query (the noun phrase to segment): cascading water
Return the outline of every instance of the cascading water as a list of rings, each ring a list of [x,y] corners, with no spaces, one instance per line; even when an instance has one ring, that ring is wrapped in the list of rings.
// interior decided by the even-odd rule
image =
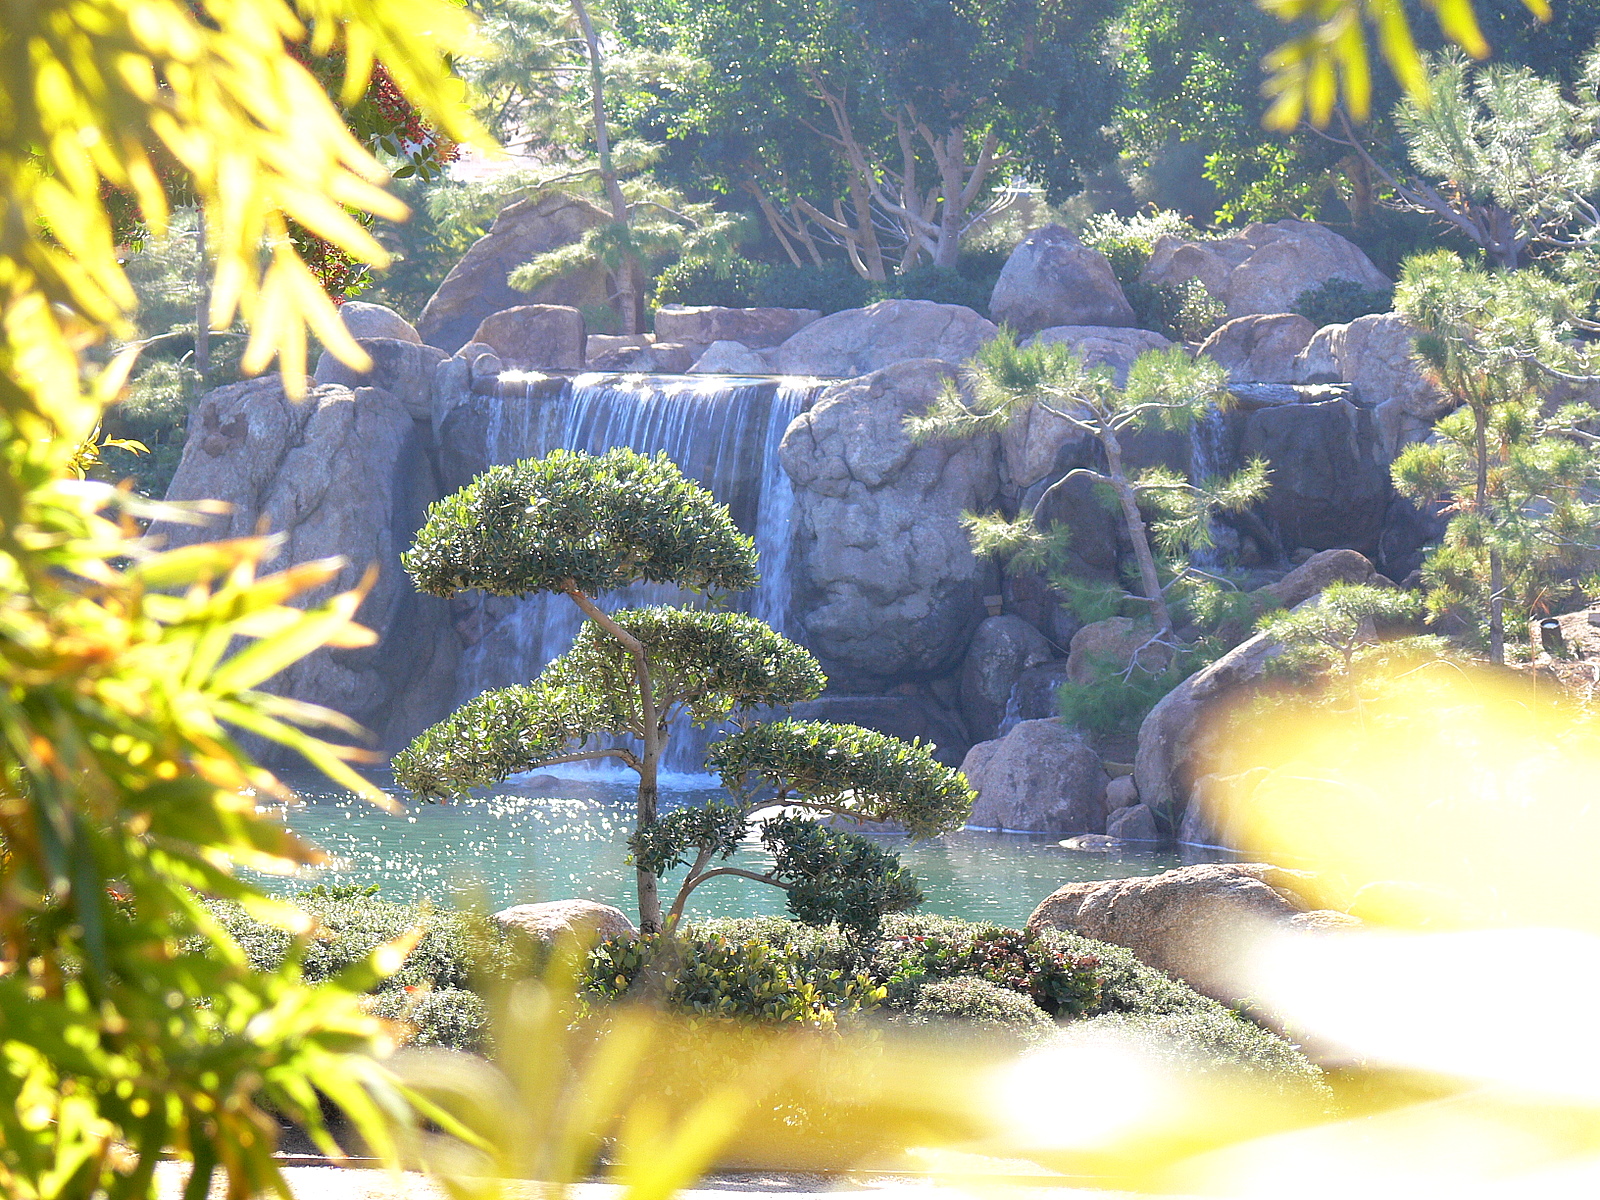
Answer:
[[[569,381],[510,373],[502,376],[492,398],[486,437],[487,461],[498,464],[542,456],[558,448],[598,453],[622,445],[648,454],[662,451],[730,508],[735,524],[756,540],[761,581],[754,591],[729,600],[783,632],[789,628],[790,566],[793,544],[793,490],[777,456],[788,423],[809,407],[821,385],[812,379],[703,376],[578,375]],[[457,678],[462,701],[491,688],[526,682],[571,645],[582,616],[566,597],[543,595],[516,601],[477,599],[492,613],[490,633],[464,652]],[[700,604],[703,599],[668,585],[638,585],[598,598],[605,610],[656,604]],[[671,771],[701,772],[709,733],[685,725],[673,731],[664,766]]]

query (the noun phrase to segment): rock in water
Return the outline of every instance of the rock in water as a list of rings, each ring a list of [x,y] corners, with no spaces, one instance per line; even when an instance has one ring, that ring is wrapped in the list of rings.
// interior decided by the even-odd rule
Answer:
[[[1135,324],[1135,316],[1104,254],[1085,246],[1071,231],[1057,224],[1033,231],[1012,251],[995,284],[989,306],[995,320],[1008,324],[1024,336],[1051,326],[1087,326],[1126,327]]]
[[[1228,317],[1291,312],[1300,293],[1338,277],[1375,290],[1388,288],[1392,283],[1353,242],[1314,222],[1284,220],[1269,224],[1252,224],[1240,233],[1223,238],[1188,240],[1171,234],[1159,238],[1140,277],[1141,282],[1173,286],[1198,278],[1210,294],[1224,303]]]
[[[1071,834],[1104,833],[1106,777],[1098,755],[1083,740],[1077,731],[1057,719],[1021,721],[1003,738],[973,746],[961,768],[979,797],[968,820],[970,827],[1008,831]]]
[[[638,932],[632,921],[619,909],[613,906],[586,900],[563,900],[512,906],[494,913],[492,919],[503,928],[522,932],[536,941],[547,945],[569,936],[575,936],[590,944],[618,936],[633,936]]]
[[[967,307],[919,300],[885,300],[865,308],[839,311],[805,326],[779,347],[776,362],[778,372],[789,375],[848,378],[864,375],[907,360],[937,359],[957,365],[967,362],[981,345],[994,337],[998,327]]]
[[[1028,930],[1061,930],[1127,947],[1143,962],[1187,982],[1197,990],[1227,1004],[1239,1001],[1251,991],[1239,968],[1250,946],[1262,936],[1283,930],[1328,929],[1356,925],[1354,919],[1324,910],[1311,911],[1295,889],[1305,876],[1261,863],[1205,864],[1179,868],[1155,876],[1067,884],[1046,898],[1028,919]]]
[[[795,611],[802,613],[803,639],[841,691],[874,692],[905,679],[928,679],[951,671],[985,613],[982,597],[989,590],[990,568],[974,556],[961,514],[985,509],[999,489],[994,435],[913,445],[902,426],[907,413],[923,412],[954,372],[950,364],[923,359],[903,363],[826,388],[810,410],[796,418],[782,438],[781,460],[795,487]],[[803,337],[833,319],[825,318],[801,332]]]

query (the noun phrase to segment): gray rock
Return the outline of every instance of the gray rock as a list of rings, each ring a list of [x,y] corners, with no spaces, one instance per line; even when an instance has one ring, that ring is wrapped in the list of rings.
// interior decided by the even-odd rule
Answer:
[[[779,347],[776,362],[778,373],[803,376],[851,378],[877,371],[892,364],[917,359],[938,359],[955,364],[964,363],[997,332],[997,326],[964,306],[917,300],[886,300],[865,308],[845,310],[826,316],[806,326]]]
[[[735,375],[763,375],[771,372],[771,364],[766,356],[737,341],[721,340],[712,342],[689,369],[690,373],[726,374]]]
[[[822,316],[818,310],[765,307],[744,308],[667,305],[657,310],[655,317],[655,334],[660,341],[709,346],[717,341],[730,341],[754,348],[776,347]]]
[[[1138,793],[1131,774],[1114,776],[1107,785],[1106,796],[1107,811],[1113,813],[1121,809],[1138,804]]]
[[[1022,721],[1003,738],[974,746],[961,767],[979,797],[969,818],[969,827],[1024,832],[1075,834],[1104,832],[1106,779],[1099,757],[1075,730],[1058,720]]]
[[[1410,417],[1429,423],[1449,409],[1449,402],[1425,376],[1413,357],[1416,330],[1398,313],[1367,315],[1347,324],[1327,326],[1319,330],[1297,358],[1295,368],[1298,381],[1310,383],[1339,381],[1354,385],[1364,405],[1374,408],[1393,402]]]
[[[570,273],[549,281],[531,293],[515,292],[506,281],[511,271],[545,252],[578,242],[589,229],[611,220],[609,213],[590,202],[560,193],[548,193],[513,203],[500,212],[488,234],[478,240],[449,274],[425,307],[416,326],[423,341],[453,353],[469,340],[482,320],[493,313],[528,303],[565,305],[579,308],[606,304],[608,291],[603,270],[591,269]]]
[[[669,374],[684,374],[690,371],[694,363],[705,351],[705,347],[682,343],[656,341],[634,360],[631,370]]]
[[[958,766],[972,744],[958,715],[921,692],[866,695],[838,694],[830,692],[815,700],[794,705],[789,711],[795,718],[858,725],[908,741],[918,739],[935,747],[934,758],[947,765]]]
[[[1107,820],[1107,834],[1122,841],[1143,842],[1155,842],[1160,840],[1158,829],[1152,810],[1142,803],[1136,803],[1113,810]],[[1112,780],[1113,785],[1122,781]],[[1110,803],[1108,787],[1108,808]]]
[[[1392,492],[1387,461],[1380,447],[1372,411],[1341,397],[1327,400],[1260,408],[1245,415],[1240,445],[1240,460],[1261,456],[1271,464],[1270,488],[1258,508],[1274,523],[1285,546],[1318,549],[1348,547],[1374,554]]]
[[[977,627],[962,667],[960,683],[961,709],[971,738],[981,741],[996,737],[1014,687],[1025,669],[1052,660],[1055,650],[1037,629],[1015,615],[1006,614],[986,619]]]
[[[1394,587],[1392,582],[1380,574],[1367,558],[1354,550],[1332,549],[1315,554],[1292,570],[1280,580],[1257,589],[1253,594],[1282,608],[1293,608],[1322,592],[1332,583],[1339,582],[1384,587]]]
[[[1237,317],[1227,322],[1211,334],[1200,347],[1198,353],[1212,358],[1226,369],[1230,381],[1238,382],[1297,383],[1296,358],[1308,346],[1317,330],[1307,318],[1293,313]]]
[[[281,695],[333,708],[373,728],[384,746],[397,746],[448,711],[453,695],[457,642],[449,627],[446,602],[415,593],[398,562],[427,505],[439,496],[430,461],[431,434],[427,423],[413,419],[399,398],[382,389],[318,385],[301,404],[288,400],[276,375],[218,389],[202,396],[191,419],[186,445],[167,498],[174,500],[222,499],[233,507],[226,518],[209,527],[161,526],[153,531],[173,545],[255,534],[259,523],[285,539],[272,569],[340,555],[347,563],[334,580],[294,602],[306,607],[357,585],[370,564],[378,567],[377,579],[356,617],[380,636],[376,646],[319,650],[273,677],[267,688]]]
[[[1149,622],[1123,617],[1111,617],[1085,625],[1074,636],[1070,644],[1066,671],[1068,680],[1079,685],[1093,684],[1106,669],[1124,670],[1133,662],[1136,654],[1139,668],[1153,674],[1165,670],[1171,658],[1171,651],[1164,646],[1152,645],[1153,627]]]
[[[992,589],[992,568],[974,557],[960,514],[988,506],[999,488],[993,435],[913,445],[902,427],[906,414],[923,411],[953,373],[948,363],[917,359],[831,386],[789,426],[781,445],[781,462],[794,484],[797,539],[793,573],[804,639],[840,688],[876,691],[896,680],[937,677],[954,668],[984,613],[982,596]],[[825,317],[799,336],[828,323]]]
[[[407,321],[392,309],[382,305],[350,300],[340,305],[340,314],[342,321],[353,337],[359,340],[364,339],[390,338],[415,343],[422,341],[418,331]]]
[[[1392,284],[1352,242],[1313,222],[1285,220],[1269,224],[1252,224],[1239,233],[1224,238],[1188,240],[1169,234],[1158,239],[1140,278],[1142,282],[1175,286],[1189,279],[1199,279],[1211,295],[1225,303],[1228,318],[1261,313],[1290,313],[1300,293],[1340,277],[1377,290]]]
[[[614,906],[585,900],[563,900],[512,906],[494,913],[491,918],[504,929],[522,932],[541,944],[548,945],[569,937],[575,937],[586,943],[598,942],[612,937],[637,935],[637,929],[627,915]]]
[[[433,382],[438,364],[447,357],[442,350],[422,344],[414,336],[410,339],[387,337],[360,337],[356,340],[373,361],[368,371],[359,371],[346,365],[326,351],[320,357],[314,377],[316,384],[339,384],[352,389],[369,386],[383,389],[399,398],[412,419],[427,420],[431,411]],[[388,312],[380,306],[371,305],[366,307]]]
[[[582,369],[585,361],[586,333],[583,314],[574,307],[542,304],[517,306],[486,316],[473,334],[473,341],[488,346],[509,368],[577,371]]]
[[[990,310],[996,320],[1008,324],[1024,335],[1053,326],[1133,326],[1134,314],[1104,255],[1083,245],[1071,231],[1057,224],[1033,231],[1012,252],[1000,274],[991,295]]]
[[[1022,721],[1052,718],[1059,714],[1058,692],[1066,679],[1066,662],[1052,661],[1027,668],[1020,673],[1009,697],[998,731],[1003,736]]]

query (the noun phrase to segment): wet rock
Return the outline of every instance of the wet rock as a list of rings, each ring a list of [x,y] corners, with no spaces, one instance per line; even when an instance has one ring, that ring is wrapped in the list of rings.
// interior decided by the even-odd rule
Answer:
[[[1113,809],[1107,819],[1107,834],[1122,841],[1152,843],[1161,840],[1154,813],[1149,807],[1140,802]],[[1108,808],[1111,803],[1108,790]],[[1114,785],[1121,780],[1113,780]]]
[[[1347,324],[1327,326],[1319,330],[1297,358],[1295,369],[1299,381],[1309,383],[1341,381],[1355,386],[1363,405],[1374,409],[1393,401],[1407,416],[1429,423],[1449,409],[1449,401],[1426,378],[1413,357],[1416,329],[1397,313],[1367,315]]]
[[[796,718],[858,725],[908,741],[918,739],[935,747],[934,758],[949,766],[959,765],[972,743],[958,715],[926,695],[914,691],[910,693],[859,695],[827,693],[815,700],[794,705],[789,711]]]

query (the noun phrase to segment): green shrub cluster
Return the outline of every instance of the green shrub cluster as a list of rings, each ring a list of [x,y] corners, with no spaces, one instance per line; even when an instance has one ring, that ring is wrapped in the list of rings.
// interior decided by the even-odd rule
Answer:
[[[1096,214],[1086,222],[1080,236],[1084,244],[1101,252],[1107,259],[1135,315],[1136,326],[1158,332],[1175,341],[1191,342],[1203,340],[1225,320],[1225,308],[1194,278],[1178,285],[1153,284],[1138,279],[1152,254],[1156,241],[1164,235],[1192,239],[1204,234],[1176,212],[1159,210],[1124,218],[1114,213]]]
[[[815,309],[827,314],[888,299],[917,299],[964,305],[987,316],[990,295],[1006,256],[1004,251],[988,249],[964,254],[954,269],[924,265],[882,281],[865,280],[843,263],[828,263],[821,266],[762,263],[740,258],[715,263],[687,258],[671,265],[654,280],[652,300],[655,304],[716,305],[731,307],[762,306]]]
[[[879,960],[893,968],[884,980],[889,996],[914,996],[933,983],[967,977],[1023,995],[1044,1013],[1054,1016],[1078,1017],[1098,1010],[1100,999],[1097,955],[1074,955],[1047,944],[1036,932],[981,925],[952,934],[904,934],[888,939],[879,949]]]
[[[896,1023],[904,1025],[940,1027],[955,1022],[980,1030],[1012,1035],[1025,1042],[1043,1041],[1058,1031],[1056,1023],[1027,997],[1009,988],[978,978],[965,976],[928,983],[919,988]]]
[[[1389,312],[1393,308],[1394,288],[1372,289],[1354,281],[1341,278],[1333,278],[1315,287],[1304,290],[1297,296],[1291,311],[1305,317],[1319,328],[1327,325],[1348,323],[1362,316]]]

